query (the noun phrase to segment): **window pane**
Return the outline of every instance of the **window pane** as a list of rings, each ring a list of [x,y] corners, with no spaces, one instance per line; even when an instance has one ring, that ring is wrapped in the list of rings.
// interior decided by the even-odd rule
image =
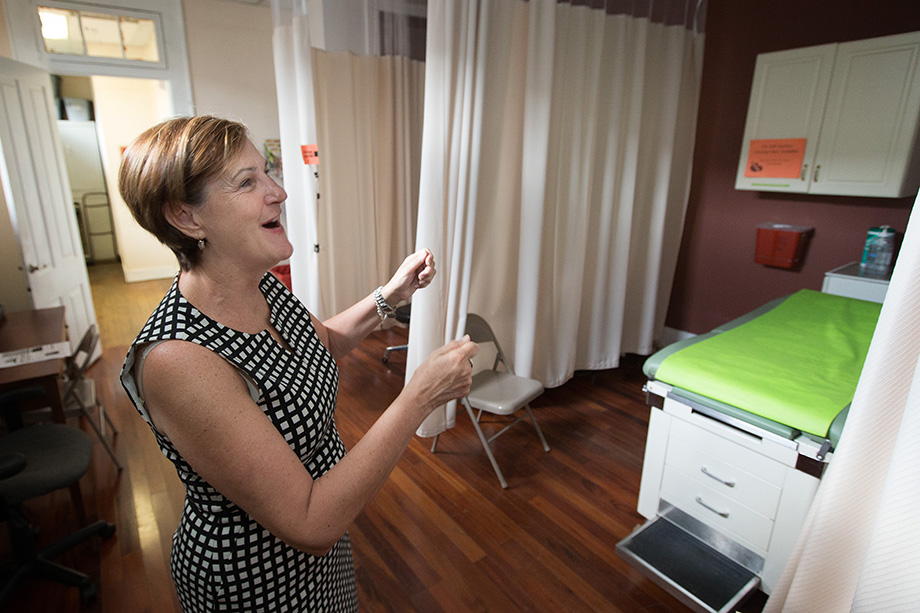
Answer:
[[[42,7],[38,7],[39,16],[41,21],[43,37],[46,51],[50,53],[77,55],[84,55],[84,45],[79,20],[79,13],[74,11]]]
[[[38,7],[46,53],[53,54],[79,55],[100,58],[157,63],[161,62],[157,37],[157,22],[153,19],[123,15],[46,7]]]
[[[157,41],[154,22],[148,19],[141,19],[125,17],[120,17],[120,23],[122,36],[124,43],[124,53],[125,59],[158,62],[159,58]]]
[[[112,15],[81,12],[81,21],[83,36],[86,46],[86,54],[92,57],[123,58],[123,51],[120,31],[118,25],[118,18]]]

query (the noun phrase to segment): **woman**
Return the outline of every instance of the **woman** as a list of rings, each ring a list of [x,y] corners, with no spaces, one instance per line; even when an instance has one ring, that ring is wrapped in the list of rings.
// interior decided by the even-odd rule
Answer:
[[[175,252],[181,265],[174,284],[128,351],[121,382],[187,488],[183,514],[172,544],[171,570],[184,611],[336,611],[357,609],[354,572],[347,529],[385,481],[420,424],[434,407],[467,394],[471,380],[471,358],[479,348],[467,338],[449,343],[429,356],[391,405],[347,455],[333,421],[337,383],[336,361],[358,345],[398,303],[429,284],[435,273],[433,254],[423,249],[407,257],[389,282],[349,309],[325,322],[317,321],[268,270],[291,255],[292,247],[279,220],[286,193],[265,173],[265,162],[240,123],[201,116],[169,120],[146,131],[125,151],[119,175],[121,194],[139,223]]]

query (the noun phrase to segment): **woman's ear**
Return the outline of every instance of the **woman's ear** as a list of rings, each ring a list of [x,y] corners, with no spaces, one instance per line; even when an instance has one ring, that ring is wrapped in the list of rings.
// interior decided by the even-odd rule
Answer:
[[[177,202],[167,202],[164,208],[164,216],[168,223],[184,234],[195,239],[199,239],[204,237],[203,232],[194,209],[185,203]]]

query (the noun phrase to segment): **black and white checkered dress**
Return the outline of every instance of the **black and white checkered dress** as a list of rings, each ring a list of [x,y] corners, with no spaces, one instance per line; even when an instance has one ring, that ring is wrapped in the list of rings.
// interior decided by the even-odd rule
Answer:
[[[279,540],[200,477],[178,453],[169,439],[154,427],[139,396],[133,368],[145,348],[158,341],[176,339],[190,341],[210,349],[234,365],[247,382],[252,397],[294,450],[315,480],[325,473],[346,453],[334,423],[338,374],[336,363],[318,338],[306,308],[272,275],[267,273],[259,285],[271,308],[271,322],[292,350],[286,350],[266,331],[253,335],[232,330],[202,314],[178,292],[178,277],[131,347],[122,372],[122,383],[141,415],[149,424],[164,455],[172,461],[186,489],[185,507],[172,543],[171,570],[182,606],[185,612],[243,611],[357,611],[355,576],[348,533],[322,558],[295,550]]]

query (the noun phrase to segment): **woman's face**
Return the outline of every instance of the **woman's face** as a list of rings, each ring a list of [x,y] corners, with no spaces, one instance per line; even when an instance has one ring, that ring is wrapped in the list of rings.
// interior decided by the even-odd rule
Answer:
[[[207,240],[205,259],[220,258],[234,260],[236,266],[263,271],[292,256],[293,248],[280,221],[282,203],[288,198],[285,192],[266,172],[264,159],[252,143],[248,141],[237,157],[232,160],[222,174],[214,179],[208,187],[208,194],[203,206],[199,208],[200,222],[203,226]]]

